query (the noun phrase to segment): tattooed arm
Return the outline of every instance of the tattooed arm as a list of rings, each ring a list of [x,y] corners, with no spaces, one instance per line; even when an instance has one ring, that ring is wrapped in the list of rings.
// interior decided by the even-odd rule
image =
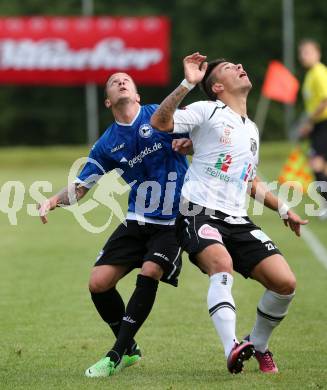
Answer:
[[[179,85],[171,94],[166,97],[154,113],[151,118],[151,126],[152,126],[161,131],[170,132],[172,131],[174,126],[173,115],[175,111],[183,99],[189,91],[185,86]]]
[[[63,189],[55,195],[45,201],[41,204],[38,205],[39,213],[42,223],[44,224],[48,222],[47,214],[49,211],[61,206],[68,206],[73,204],[79,201],[87,193],[89,189],[77,183],[74,183],[69,186]]]
[[[207,68],[207,63],[203,61],[207,58],[199,53],[195,53],[184,58],[183,62],[184,68],[185,80],[167,97],[164,100],[152,116],[151,119],[151,125],[159,130],[168,132],[173,130],[174,125],[173,116],[176,109],[187,94],[195,85],[201,81]]]

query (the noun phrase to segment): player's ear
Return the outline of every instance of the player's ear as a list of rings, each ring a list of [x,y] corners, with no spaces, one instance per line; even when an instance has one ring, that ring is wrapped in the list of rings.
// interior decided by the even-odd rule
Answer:
[[[139,104],[141,100],[141,99],[139,94],[137,92],[136,96],[136,100]]]
[[[105,107],[109,109],[111,106],[112,105],[110,100],[108,99],[110,98],[106,98],[104,102]]]
[[[224,85],[220,83],[217,82],[212,85],[212,90],[216,95],[224,91]]]

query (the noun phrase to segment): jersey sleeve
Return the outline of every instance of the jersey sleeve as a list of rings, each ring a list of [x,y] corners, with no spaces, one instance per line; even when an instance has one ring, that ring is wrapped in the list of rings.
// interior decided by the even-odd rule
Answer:
[[[173,133],[190,133],[195,128],[204,122],[205,114],[204,106],[203,102],[196,102],[189,105],[182,109],[177,109],[174,114],[174,126]]]
[[[101,177],[101,176],[115,168],[115,165],[112,159],[108,156],[102,143],[100,139],[93,147],[82,170],[75,180],[75,183],[79,183],[85,187],[89,189],[93,187]]]

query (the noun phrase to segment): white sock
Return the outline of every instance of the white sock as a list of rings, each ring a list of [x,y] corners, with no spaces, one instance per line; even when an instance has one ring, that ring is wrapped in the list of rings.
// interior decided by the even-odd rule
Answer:
[[[235,304],[231,292],[233,281],[232,275],[226,272],[221,272],[215,274],[210,277],[210,282],[207,299],[209,313],[212,319],[217,332],[220,337],[224,347],[225,356],[227,357],[237,341],[235,334],[236,321]]]
[[[257,351],[264,352],[268,349],[268,341],[274,328],[279,325],[282,320],[286,315],[288,311],[288,308],[295,294],[295,293],[288,295],[281,295],[270,290],[266,290],[258,304],[257,311],[257,316],[255,325],[250,335],[250,339]]]

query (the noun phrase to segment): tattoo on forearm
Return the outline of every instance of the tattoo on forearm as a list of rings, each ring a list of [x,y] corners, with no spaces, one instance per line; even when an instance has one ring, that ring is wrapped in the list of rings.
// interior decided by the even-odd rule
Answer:
[[[172,93],[165,98],[158,108],[155,113],[156,118],[161,122],[168,122],[173,119],[172,118],[175,111],[183,99],[187,94],[189,91],[188,89],[182,86],[178,86]]]

